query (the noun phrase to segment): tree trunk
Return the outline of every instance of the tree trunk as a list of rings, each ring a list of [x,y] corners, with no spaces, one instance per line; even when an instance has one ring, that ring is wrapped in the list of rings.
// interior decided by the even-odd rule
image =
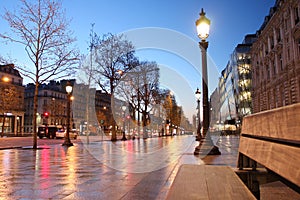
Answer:
[[[5,119],[5,113],[3,113],[3,119],[2,128],[1,137],[5,136],[4,135]]]
[[[37,115],[38,101],[38,90],[39,84],[40,83],[36,82],[34,96],[34,101],[33,118],[33,149],[37,149],[37,118],[36,113]]]
[[[116,124],[113,113],[113,106],[111,106],[110,113],[111,111],[112,128],[112,132],[111,141],[117,141],[116,126]],[[113,89],[111,89],[111,105],[114,105],[114,98],[112,94]]]
[[[144,111],[143,114],[143,121],[142,119],[143,123],[143,139],[147,139],[148,138],[147,127],[146,129],[147,125],[147,112]]]
[[[90,93],[90,76],[89,78],[88,88],[87,92],[88,94],[86,96],[86,134],[87,144],[89,144],[89,136],[90,132],[89,127],[89,105],[90,101],[89,103]]]

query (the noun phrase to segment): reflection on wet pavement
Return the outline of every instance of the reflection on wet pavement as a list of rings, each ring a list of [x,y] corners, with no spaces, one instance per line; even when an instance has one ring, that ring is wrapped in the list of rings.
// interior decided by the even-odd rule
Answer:
[[[108,141],[97,142],[93,142],[88,145],[83,143],[78,143],[74,146],[69,148],[58,145],[42,146],[39,150],[25,149],[12,149],[0,151],[0,163],[1,167],[0,178],[0,199],[164,199],[167,192],[175,176],[180,165],[184,163],[203,164],[202,160],[192,154],[196,145],[195,138],[190,136],[183,136],[181,137],[158,138],[148,139],[147,141],[139,140],[112,143]],[[227,144],[226,138],[222,138],[223,141],[216,145],[225,145],[220,147],[222,154],[227,155],[227,159],[232,155],[231,151],[236,151],[235,146],[229,142],[234,138],[230,138]]]

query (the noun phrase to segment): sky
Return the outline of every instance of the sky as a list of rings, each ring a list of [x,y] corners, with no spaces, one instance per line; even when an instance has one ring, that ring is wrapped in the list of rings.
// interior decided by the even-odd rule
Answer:
[[[225,68],[231,54],[236,46],[243,41],[245,35],[255,33],[259,29],[270,9],[275,4],[275,0],[188,0],[184,1],[180,0],[126,0],[63,0],[63,6],[65,9],[67,18],[71,19],[70,29],[74,31],[74,35],[77,39],[76,44],[82,54],[88,54],[88,43],[91,26],[94,22],[94,30],[99,36],[108,33],[118,34],[123,33],[131,39],[137,48],[137,56],[142,60],[156,61],[166,73],[161,75],[161,82],[175,92],[178,101],[187,108],[185,112],[193,113],[196,107],[194,93],[197,87],[201,88],[201,54],[200,50],[197,46],[199,41],[196,31],[195,22],[198,18],[202,7],[206,13],[206,17],[211,20],[211,25],[210,34],[207,40],[209,44],[207,52],[208,57],[209,79],[210,94],[216,86],[220,71]],[[9,44],[0,40],[0,55],[11,58],[19,64],[27,64],[30,62],[26,58],[23,47]],[[20,0],[0,0],[0,13],[4,13],[4,7],[10,10],[16,8]],[[10,31],[4,19],[0,19],[0,32]]]

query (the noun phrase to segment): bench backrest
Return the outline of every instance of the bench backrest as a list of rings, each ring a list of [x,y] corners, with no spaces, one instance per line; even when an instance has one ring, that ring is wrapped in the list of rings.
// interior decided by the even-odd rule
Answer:
[[[291,105],[271,110],[253,114],[244,118],[242,128],[240,140],[238,166],[240,168],[249,167],[244,161],[245,156],[255,161],[300,187],[300,103]]]

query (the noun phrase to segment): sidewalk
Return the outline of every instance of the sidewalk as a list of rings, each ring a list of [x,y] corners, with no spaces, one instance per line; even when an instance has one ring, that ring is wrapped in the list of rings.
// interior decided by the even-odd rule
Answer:
[[[181,164],[202,164],[235,165],[237,143],[237,139],[234,137],[226,139],[224,136],[219,144],[222,155],[218,156],[208,156],[202,159],[193,155],[194,149],[197,144],[194,137],[190,136],[179,137],[155,138],[145,140],[130,140],[124,142],[120,141],[113,143],[109,141],[97,142],[93,139],[88,146],[84,142],[77,141],[73,147],[64,147],[59,144],[55,144],[44,146],[39,150],[34,150],[26,148],[0,150],[0,157],[2,169],[0,173],[0,198],[11,199],[128,199],[165,199],[168,191],[177,173],[178,169]]]

